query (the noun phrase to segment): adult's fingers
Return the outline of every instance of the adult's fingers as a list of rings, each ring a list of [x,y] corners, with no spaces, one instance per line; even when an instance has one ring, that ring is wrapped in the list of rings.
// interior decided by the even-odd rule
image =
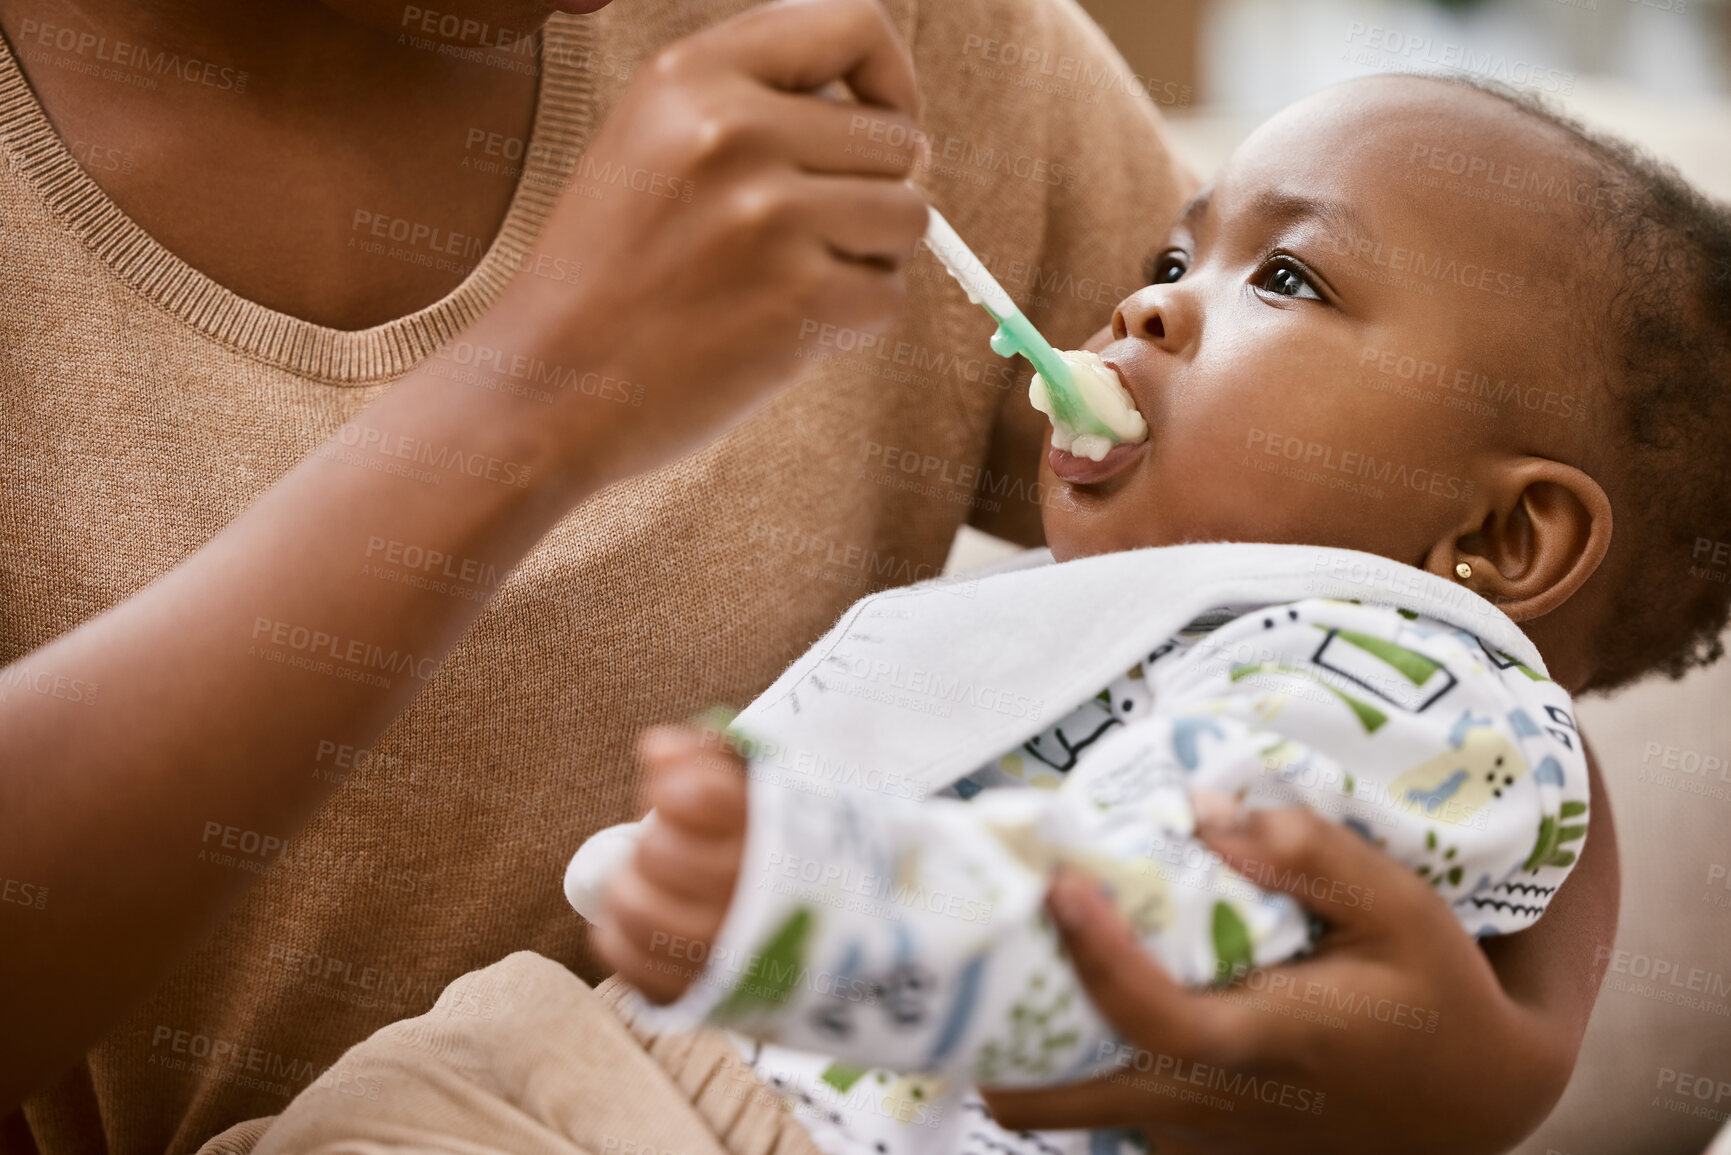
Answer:
[[[809,172],[907,178],[930,153],[925,136],[911,116],[895,110],[781,94],[766,94],[763,118],[781,152]]]
[[[861,102],[897,109],[917,117],[921,104],[911,56],[878,0],[780,0],[760,6],[693,39],[692,47],[718,51],[750,75],[771,86],[791,91],[811,91],[841,78]]]
[[[835,253],[856,260],[868,260],[897,270],[911,258],[929,220],[929,207],[922,193],[903,182],[861,180],[835,177],[810,177],[806,180],[813,198],[817,229]]]
[[[881,264],[855,260],[836,249],[833,254],[819,257],[833,266],[825,271],[822,286],[811,298],[809,316],[802,318],[802,335],[814,323],[830,322],[863,332],[876,334],[888,329],[900,314],[906,298],[906,288],[902,275]]]
[[[1354,830],[1301,806],[1249,810],[1222,803],[1219,796],[1197,796],[1197,837],[1251,883],[1263,889],[1286,892],[1341,933],[1372,938],[1427,933],[1431,917],[1453,922],[1446,904],[1412,869],[1366,840]]]

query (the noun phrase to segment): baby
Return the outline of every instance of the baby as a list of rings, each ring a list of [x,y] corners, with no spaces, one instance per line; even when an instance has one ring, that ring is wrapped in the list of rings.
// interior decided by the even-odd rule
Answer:
[[[1152,432],[1096,461],[1047,447],[1042,516],[1052,560],[867,597],[733,723],[751,781],[714,773],[731,755],[651,734],[644,755],[660,772],[658,814],[592,838],[567,871],[567,895],[597,925],[597,948],[676,1025],[721,1024],[758,1039],[757,1067],[797,1104],[820,1147],[836,1154],[926,1149],[1031,1152],[1103,1141],[994,1131],[966,1087],[1071,1082],[1110,1069],[1122,1052],[1068,967],[1040,899],[1060,865],[1095,877],[1150,951],[1185,983],[1223,983],[1307,949],[1320,928],[1270,880],[1236,874],[1194,840],[1194,804],[1306,805],[1348,824],[1429,881],[1473,935],[1515,933],[1540,917],[1585,844],[1588,780],[1570,695],[1715,660],[1731,587],[1682,573],[1694,539],[1728,540],[1716,489],[1724,476],[1731,219],[1652,163],[1503,92],[1438,79],[1381,77],[1337,87],[1290,108],[1255,132],[1184,212],[1139,290],[1090,344],[1121,377]],[[1306,892],[1352,906],[1375,898],[1320,878]],[[1514,165],[1537,195],[1486,197]]]

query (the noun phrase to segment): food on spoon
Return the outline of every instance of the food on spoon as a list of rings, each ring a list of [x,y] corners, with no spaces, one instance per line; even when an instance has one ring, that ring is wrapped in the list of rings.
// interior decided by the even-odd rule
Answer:
[[[1102,431],[1078,429],[1054,415],[1054,408],[1045,380],[1036,372],[1030,381],[1029,396],[1031,404],[1050,419],[1053,425],[1052,445],[1060,450],[1099,462],[1116,443],[1136,444],[1147,439],[1148,426],[1117,373],[1092,351],[1072,350],[1057,353],[1071,371],[1073,391]]]

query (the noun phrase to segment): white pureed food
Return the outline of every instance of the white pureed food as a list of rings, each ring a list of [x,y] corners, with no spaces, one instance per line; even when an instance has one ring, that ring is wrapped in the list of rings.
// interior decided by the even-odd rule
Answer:
[[[1116,372],[1104,363],[1098,354],[1083,350],[1060,351],[1058,355],[1071,369],[1074,389],[1085,407],[1112,435],[1078,431],[1055,417],[1046,384],[1038,372],[1032,377],[1029,388],[1030,403],[1051,420],[1053,427],[1052,443],[1054,447],[1077,456],[1100,462],[1114,445],[1122,443],[1134,444],[1147,440],[1148,427]]]

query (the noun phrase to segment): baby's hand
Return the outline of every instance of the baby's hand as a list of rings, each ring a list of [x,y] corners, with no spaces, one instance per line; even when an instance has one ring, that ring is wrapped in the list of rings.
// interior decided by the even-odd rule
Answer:
[[[646,773],[648,801],[655,811],[627,866],[608,882],[604,895],[604,914],[591,942],[603,960],[654,1003],[676,1000],[704,970],[705,960],[726,915],[742,860],[747,816],[745,763],[716,733],[691,727],[666,726],[648,730],[637,746]]]

